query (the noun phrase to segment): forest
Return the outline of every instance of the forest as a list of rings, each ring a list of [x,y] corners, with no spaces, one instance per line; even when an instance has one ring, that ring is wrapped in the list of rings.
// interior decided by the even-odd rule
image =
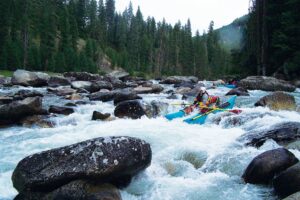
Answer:
[[[116,12],[114,0],[0,0],[0,70],[13,70],[21,68],[29,70],[58,72],[73,71],[86,71],[96,73],[101,73],[101,67],[106,59],[115,67],[121,67],[133,75],[148,75],[152,77],[159,77],[163,75],[195,75],[201,78],[216,78],[231,74],[248,75],[272,75],[277,74],[286,79],[294,78],[300,75],[300,14],[296,11],[300,6],[300,0],[252,0],[247,21],[242,28],[243,35],[240,47],[233,49],[226,48],[220,40],[219,32],[215,30],[213,20],[208,26],[208,30],[202,33],[198,31],[192,33],[190,20],[184,23],[178,21],[174,26],[164,20],[158,22],[152,17],[144,17],[139,7],[135,13],[131,2],[123,12]]]

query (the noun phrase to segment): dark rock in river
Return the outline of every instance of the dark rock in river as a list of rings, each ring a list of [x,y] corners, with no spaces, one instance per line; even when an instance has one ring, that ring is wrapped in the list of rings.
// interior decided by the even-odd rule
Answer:
[[[42,99],[39,97],[30,97],[20,101],[14,101],[8,104],[2,105],[0,107],[0,125],[6,125],[19,122],[22,119],[28,116],[43,114],[46,114],[44,109],[43,111],[42,106]]]
[[[144,109],[147,117],[150,118],[154,118],[162,115],[163,114],[167,113],[168,105],[167,103],[157,101],[153,100],[155,101],[151,101],[151,102],[149,105],[148,103],[144,105]]]
[[[67,72],[63,74],[65,78],[66,77],[71,78],[75,78],[75,80],[80,81],[86,81],[101,80],[101,77],[98,75],[85,72]]]
[[[51,105],[49,108],[49,112],[52,113],[67,115],[69,115],[73,113],[74,113],[74,109],[73,108],[65,107]]]
[[[263,97],[258,101],[255,104],[255,106],[266,106],[273,110],[291,110],[295,111],[296,109],[296,104],[294,96],[281,92],[274,92],[274,93]]]
[[[272,139],[273,140],[280,144],[284,144],[298,140],[300,137],[300,123],[298,122],[285,122],[274,125],[270,128],[266,130],[258,131],[251,131],[241,136],[238,140],[246,143],[246,145],[258,147],[262,146],[266,140]]]
[[[237,87],[239,88],[235,88],[229,91],[225,96],[231,95],[244,96],[249,96],[249,94],[247,90],[248,89],[241,88],[243,87]]]
[[[287,149],[281,148],[273,150],[267,151],[261,154],[254,158],[248,166],[243,175],[242,176],[244,180],[246,183],[259,184],[268,184],[273,178],[276,174],[278,174],[291,166],[295,164],[300,161],[290,152]]]
[[[76,90],[73,89],[68,86],[60,86],[62,87],[52,88],[51,87],[47,88],[48,91],[53,93],[59,96],[63,96],[70,95],[77,92],[76,91]]]
[[[35,125],[42,128],[50,128],[54,127],[54,125],[51,121],[47,120],[47,116],[43,115],[35,115],[33,116],[29,116],[21,120],[21,124],[26,127],[31,127]]]
[[[71,84],[69,80],[67,78],[60,76],[52,76],[48,81],[48,85],[49,87],[53,87],[66,86]]]
[[[118,104],[117,105],[114,111],[114,115],[117,117],[122,118],[126,117],[134,119],[142,118],[141,117],[146,114],[143,106],[140,101],[136,100],[132,100],[130,101],[124,101]]]
[[[14,200],[50,200],[55,199],[59,200],[63,199],[68,200],[121,200],[121,196],[119,190],[114,186],[110,184],[97,184],[96,182],[90,181],[81,180],[77,180],[69,183],[55,190],[48,193],[34,192],[24,192],[18,195]]]
[[[172,76],[168,77],[159,83],[164,84],[179,84],[183,82],[187,82],[196,83],[198,82],[198,78],[193,76]]]
[[[136,92],[131,90],[126,90],[127,89],[123,90],[120,90],[114,91],[114,105],[116,105],[121,102],[125,101],[132,100],[142,99],[142,97],[138,96]]]
[[[92,116],[92,120],[105,120],[111,116],[109,113],[102,114],[101,112],[95,111],[94,111]]]
[[[16,100],[22,100],[28,97],[41,97],[45,96],[41,93],[37,91],[27,90],[19,90],[19,91],[15,93],[13,97],[15,101]]]
[[[97,181],[99,183],[109,183],[121,187],[127,186],[133,176],[150,165],[152,155],[150,145],[144,141],[136,138],[126,137],[107,137],[105,138],[98,138],[82,142],[68,146],[54,149],[35,154],[27,157],[20,161],[14,171],[12,177],[13,186],[20,192],[28,190],[41,192],[46,191],[51,191],[75,180]]]
[[[113,89],[113,85],[110,82],[106,81],[95,81],[97,82],[93,82],[91,88],[91,92],[95,92],[99,91],[103,89],[111,90]]]
[[[13,101],[13,97],[7,96],[0,96],[0,105],[11,103]]]
[[[283,80],[277,79],[273,77],[259,76],[250,76],[245,79],[243,79],[239,82],[238,86],[241,87],[251,90],[255,90],[274,91],[284,91],[291,92],[295,91],[296,87],[287,82]]]
[[[286,197],[292,194],[300,191],[300,163],[297,163],[284,171],[278,176],[274,179],[273,184],[274,187],[276,192],[282,197]],[[300,197],[300,195],[297,196]]]
[[[112,101],[114,99],[115,95],[115,93],[110,91],[108,92],[100,92],[102,91],[94,93],[93,93],[89,95],[89,99],[92,101],[101,101],[105,102]]]
[[[71,83],[71,87],[74,89],[83,89],[87,91],[91,91],[92,85],[93,84],[89,81],[74,81]]]
[[[46,86],[48,81],[50,77],[48,74],[39,72],[33,72],[22,70],[16,70],[13,75],[12,80],[12,84],[16,85],[29,86],[37,87]]]
[[[184,82],[186,81],[179,83],[174,85],[175,88],[179,87],[183,87],[186,88],[186,87],[191,89],[194,88],[194,83],[190,82]]]

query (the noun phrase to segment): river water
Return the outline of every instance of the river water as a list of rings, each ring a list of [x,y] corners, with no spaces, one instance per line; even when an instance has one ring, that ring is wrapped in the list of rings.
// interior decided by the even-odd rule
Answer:
[[[105,103],[97,102],[93,105],[82,105],[75,108],[75,113],[68,116],[51,117],[51,120],[56,124],[55,128],[42,128],[34,127],[28,128],[17,126],[9,128],[0,129],[0,199],[13,199],[17,192],[12,186],[11,175],[18,162],[23,158],[34,153],[83,141],[88,139],[107,136],[129,136],[141,138],[151,144],[153,154],[151,166],[134,178],[131,184],[121,192],[123,200],[221,200],[273,200],[277,199],[271,187],[265,186],[246,184],[242,181],[241,176],[244,170],[253,158],[264,151],[280,147],[275,141],[267,141],[261,148],[246,147],[235,140],[249,130],[260,129],[265,129],[277,123],[287,121],[300,121],[300,113],[285,111],[276,112],[265,108],[254,108],[255,101],[269,92],[259,91],[250,91],[250,97],[238,97],[236,103],[243,111],[240,115],[244,122],[234,127],[230,122],[233,116],[229,116],[224,113],[210,116],[205,125],[190,125],[182,122],[182,118],[170,122],[162,117],[151,119],[144,117],[138,120],[120,119],[108,122],[94,121],[90,120],[94,110],[113,113],[114,107],[111,102]],[[167,100],[165,94],[155,95],[143,95],[145,101],[159,100],[167,103],[182,102],[179,100]],[[44,105],[61,104],[62,100],[54,96],[48,96],[44,98]],[[230,89],[224,88],[208,90],[210,94],[223,95]],[[0,93],[8,93],[21,89],[19,88],[0,89]],[[297,103],[300,104],[300,93],[299,89],[293,94],[296,98]],[[168,106],[168,113],[180,109],[175,106]],[[296,150],[291,151],[300,159],[300,152]],[[46,88],[39,88],[38,91],[46,93]],[[218,118],[219,123],[215,124]]]

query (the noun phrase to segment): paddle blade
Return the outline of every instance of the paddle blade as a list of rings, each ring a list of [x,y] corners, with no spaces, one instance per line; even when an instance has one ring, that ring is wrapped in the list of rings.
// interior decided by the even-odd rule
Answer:
[[[239,114],[243,111],[238,109],[235,109],[228,111],[236,114]]]

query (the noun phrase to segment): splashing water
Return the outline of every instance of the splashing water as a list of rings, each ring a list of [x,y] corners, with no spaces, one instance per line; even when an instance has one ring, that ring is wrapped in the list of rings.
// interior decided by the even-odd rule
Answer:
[[[151,119],[144,117],[138,120],[120,119],[108,122],[96,121],[91,121],[92,112],[96,110],[102,112],[113,113],[114,107],[111,102],[107,103],[97,102],[93,105],[82,105],[75,108],[75,113],[68,116],[53,117],[50,119],[56,123],[56,128],[27,128],[15,126],[10,128],[0,129],[0,199],[11,199],[18,193],[12,186],[11,177],[12,173],[18,162],[23,158],[34,153],[83,141],[88,139],[107,136],[130,136],[140,138],[150,143],[153,153],[151,166],[135,177],[130,185],[121,192],[123,200],[180,200],[184,199],[195,200],[214,200],[218,199],[231,200],[235,199],[254,200],[266,199],[271,200],[276,200],[272,187],[260,186],[243,183],[241,176],[244,170],[253,158],[264,151],[280,147],[273,141],[268,141],[258,149],[251,147],[245,147],[235,140],[249,130],[267,128],[279,122],[290,121],[300,121],[300,113],[283,111],[277,112],[264,108],[253,108],[254,101],[269,93],[260,91],[250,91],[250,97],[238,97],[237,106],[242,107],[243,111],[240,117],[243,119],[242,123],[232,126],[229,122],[236,116],[232,115],[225,116],[215,125],[214,120],[217,116],[208,116],[208,123],[202,126],[183,123],[181,118],[169,122],[162,117]],[[169,103],[180,100],[167,100],[165,95],[158,96],[151,95],[143,95],[145,101],[158,100]],[[223,95],[228,89],[221,88],[208,91],[213,94]],[[60,101],[57,97],[49,96],[47,101],[53,103]],[[180,109],[174,106],[169,106],[168,111],[170,112]],[[292,150],[295,155],[300,159],[300,151]],[[298,103],[300,97],[299,93],[293,93]]]

